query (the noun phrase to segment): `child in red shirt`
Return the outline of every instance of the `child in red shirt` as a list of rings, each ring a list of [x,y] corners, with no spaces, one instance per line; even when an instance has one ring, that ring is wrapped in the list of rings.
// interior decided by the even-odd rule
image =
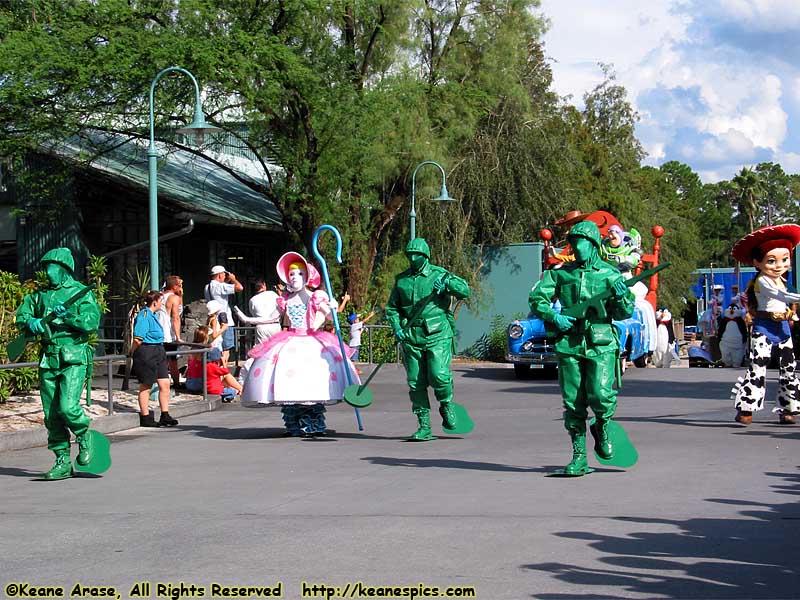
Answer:
[[[233,377],[228,368],[222,365],[222,354],[221,350],[217,348],[213,348],[208,354],[208,361],[206,365],[207,383],[206,385],[207,393],[211,395],[220,395],[223,403],[230,403],[242,390],[242,385]]]
[[[199,354],[190,354],[187,362],[186,377],[186,389],[192,393],[202,393],[202,356]],[[209,329],[205,326],[200,326],[195,330],[193,343],[207,345],[209,341]]]

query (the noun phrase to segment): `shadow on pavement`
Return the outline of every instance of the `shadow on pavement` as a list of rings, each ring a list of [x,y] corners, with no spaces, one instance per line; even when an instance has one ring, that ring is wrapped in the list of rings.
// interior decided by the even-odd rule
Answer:
[[[13,477],[23,477],[31,479],[39,479],[42,477],[43,471],[31,471],[26,469],[10,467],[0,467],[0,476]]]
[[[505,392],[519,394],[526,394],[554,395],[560,403],[561,397],[561,391],[558,382],[547,382],[543,381],[537,384],[532,384],[526,381],[527,382],[521,382],[515,387],[501,388],[496,391],[501,392]]]
[[[284,428],[266,427],[232,428],[217,427],[198,425],[190,425],[186,426],[180,425],[175,429],[191,432],[200,437],[223,440],[241,440],[254,439],[283,438]]]
[[[559,537],[584,541],[603,556],[598,561],[607,565],[608,569],[586,568],[572,564],[547,562],[521,565],[523,569],[548,573],[564,583],[582,588],[585,593],[534,593],[532,597],[545,599],[604,598],[627,598],[632,594],[664,598],[797,598],[798,572],[795,541],[800,533],[800,506],[796,503],[768,504],[739,499],[706,499],[710,502],[753,508],[740,511],[741,518],[700,518],[681,521],[671,519],[610,517],[612,520],[668,527],[673,531],[661,533],[649,531],[629,534],[624,537],[601,535],[589,530],[566,531],[554,534]],[[800,495],[800,475],[785,473],[766,473],[785,482],[775,486],[782,493]],[[593,586],[618,588],[619,595],[611,596],[600,594]]]
[[[733,377],[730,382],[705,381],[701,382],[683,381],[671,381],[656,379],[641,379],[623,378],[623,386],[621,394],[645,398],[673,398],[707,400],[719,400],[728,399],[734,382],[737,378]]]
[[[711,420],[693,419],[686,415],[685,418],[679,418],[685,415],[659,415],[647,417],[629,417],[615,416],[614,420],[620,422],[654,423],[664,425],[674,425],[694,427],[727,429],[744,431],[743,426],[733,422],[725,422],[717,420]]]
[[[735,435],[756,436],[768,436],[778,439],[792,440],[800,438],[800,428],[796,425],[787,425],[776,422],[759,422],[755,421],[749,426],[744,426],[733,421],[733,417],[726,421],[702,419],[694,419],[687,415],[676,414],[660,415],[645,417],[633,417],[615,416],[614,421],[623,422],[654,423],[664,425],[674,425],[705,428],[730,429]]]
[[[489,380],[514,380],[515,377],[513,369],[494,367],[463,367],[451,366],[452,373],[459,373],[465,378],[475,378]]]
[[[373,456],[360,459],[379,465],[424,468],[462,469],[486,471],[514,472],[529,473],[550,473],[556,471],[564,466],[522,467],[493,463],[478,462],[447,459],[428,459],[387,457]]]
[[[289,440],[294,439],[306,442],[332,442],[338,439],[366,439],[403,441],[408,436],[377,436],[356,432],[338,432],[333,429],[329,429],[326,435],[318,438],[286,438],[284,434],[285,428],[267,427],[229,428],[198,425],[180,425],[172,429],[193,433],[198,436],[211,439],[226,440],[273,439],[284,439]],[[443,437],[439,439],[449,439]]]
[[[400,441],[406,441],[410,434],[401,436],[381,436],[365,434],[364,432],[343,432],[341,433],[337,433],[334,437],[345,439],[372,439],[377,440]],[[441,439],[448,439],[446,438],[438,438]]]

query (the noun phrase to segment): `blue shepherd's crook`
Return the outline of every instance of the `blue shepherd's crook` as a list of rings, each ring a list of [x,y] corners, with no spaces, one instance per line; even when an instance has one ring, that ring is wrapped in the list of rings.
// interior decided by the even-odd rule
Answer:
[[[335,235],[337,245],[336,254],[337,263],[342,263],[342,239],[339,231],[332,225],[324,224],[317,228],[312,237],[312,252],[319,262],[321,267],[328,295],[332,299],[334,298],[326,262],[318,250],[318,240],[321,232],[325,230],[331,231]],[[344,363],[344,369],[349,387],[353,385],[351,374],[347,362],[347,357],[339,324],[336,310],[332,310],[333,321],[341,352]],[[363,431],[363,426],[358,408],[354,408],[359,431]]]

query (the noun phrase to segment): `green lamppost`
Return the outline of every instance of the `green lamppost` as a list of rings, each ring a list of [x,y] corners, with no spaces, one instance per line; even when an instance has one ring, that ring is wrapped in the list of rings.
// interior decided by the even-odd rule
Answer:
[[[415,180],[417,172],[421,167],[428,164],[437,166],[442,176],[442,184],[439,196],[433,199],[434,201],[445,202],[452,202],[456,200],[449,196],[446,186],[446,175],[443,167],[434,161],[427,160],[420,163],[416,166],[412,174],[412,189],[411,200],[410,223],[410,239],[413,240],[416,236],[416,222],[415,199]]]
[[[149,93],[149,126],[150,140],[148,150],[149,229],[150,247],[150,257],[151,289],[155,290],[159,289],[158,225],[157,188],[157,161],[158,155],[155,147],[154,126],[154,91],[156,83],[165,74],[174,71],[180,72],[188,76],[194,84],[196,97],[194,117],[191,124],[177,130],[178,133],[187,134],[192,133],[200,136],[208,132],[218,131],[221,129],[206,122],[201,105],[199,87],[195,78],[188,70],[175,66],[171,66],[160,71],[152,81]]]

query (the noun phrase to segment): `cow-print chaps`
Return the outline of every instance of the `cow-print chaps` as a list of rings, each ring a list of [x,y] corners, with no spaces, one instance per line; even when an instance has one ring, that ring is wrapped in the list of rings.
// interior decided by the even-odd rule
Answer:
[[[766,393],[766,370],[771,358],[773,344],[768,341],[766,335],[753,332],[749,352],[750,365],[744,378],[739,378],[732,390],[731,397],[734,401],[735,408],[742,411],[753,412],[761,410],[764,406],[764,401]],[[791,336],[788,339],[778,344],[779,376],[779,386],[776,405],[772,412],[796,413],[800,412],[800,400],[798,396],[798,381],[796,375],[796,365]]]

